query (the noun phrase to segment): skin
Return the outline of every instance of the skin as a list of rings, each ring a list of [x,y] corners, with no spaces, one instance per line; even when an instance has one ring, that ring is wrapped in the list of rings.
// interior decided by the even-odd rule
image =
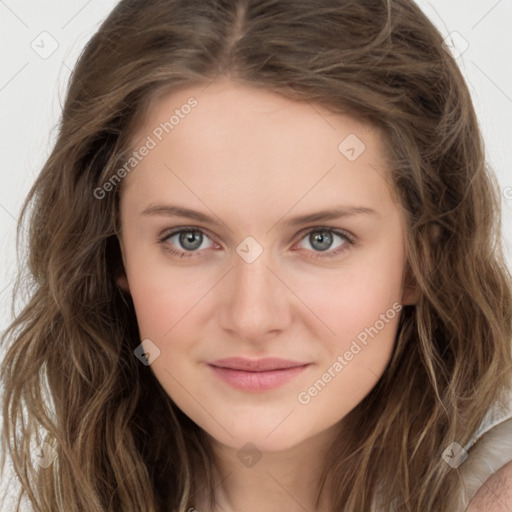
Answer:
[[[510,512],[512,509],[512,462],[509,462],[499,470],[492,474],[480,488],[468,506],[467,512]]]
[[[289,100],[274,93],[223,81],[207,86],[181,88],[155,102],[134,141],[135,148],[192,95],[199,104],[173,128],[122,182],[120,242],[125,272],[117,282],[133,296],[141,340],[150,339],[161,351],[150,368],[175,403],[211,437],[219,478],[224,480],[218,488],[219,511],[314,510],[315,488],[325,454],[334,435],[343,427],[343,418],[372,390],[390,361],[400,314],[388,322],[307,405],[299,402],[298,394],[310,388],[350,347],[357,335],[374,324],[395,304],[414,304],[412,292],[404,292],[405,236],[403,216],[386,179],[386,147],[380,131],[346,115],[334,114],[320,106]],[[232,388],[216,376],[206,362],[235,355],[249,358],[278,357],[311,364],[301,374],[278,388],[263,392],[248,392]],[[206,234],[200,247],[189,257],[172,256],[164,247],[186,252],[177,235],[160,243],[159,239],[172,229],[192,226]],[[338,206],[371,208],[375,213],[359,214],[289,226],[288,219]],[[155,204],[178,205],[204,213],[221,223],[217,225],[184,217],[141,214]],[[332,245],[322,252],[308,236],[316,227],[347,231],[355,243],[333,234]],[[352,162],[337,147],[349,134],[355,134],[367,148]],[[255,239],[264,252],[250,264],[235,251],[248,235]],[[262,458],[249,468],[236,455],[249,441]],[[202,500],[199,496],[194,508],[201,510]]]

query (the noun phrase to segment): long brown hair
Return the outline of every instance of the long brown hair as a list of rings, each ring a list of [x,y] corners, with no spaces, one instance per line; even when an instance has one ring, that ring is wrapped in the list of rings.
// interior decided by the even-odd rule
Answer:
[[[203,432],[175,406],[148,368],[135,359],[133,352],[140,342],[133,303],[115,282],[122,266],[117,235],[120,186],[98,199],[92,192],[112,178],[130,153],[133,136],[152,99],[185,84],[207,84],[221,76],[238,82],[274,91],[296,100],[325,105],[334,112],[348,112],[377,126],[387,139],[391,158],[390,182],[403,209],[407,227],[407,275],[420,294],[417,305],[404,307],[392,360],[373,391],[348,415],[343,439],[333,444],[320,491],[329,493],[333,511],[360,512],[379,504],[379,511],[453,511],[451,498],[460,488],[459,471],[448,466],[440,455],[453,441],[465,446],[493,401],[510,385],[512,325],[511,277],[504,263],[500,239],[500,207],[495,180],[486,167],[483,145],[468,89],[454,59],[444,50],[440,34],[412,0],[122,0],[86,46],[71,76],[56,145],[27,197],[20,216],[20,226],[28,215],[27,275],[21,272],[15,290],[25,288],[29,298],[1,339],[8,353],[2,366],[3,400],[3,445],[21,482],[20,497],[29,498],[34,511],[188,511],[202,480],[211,484],[212,458]],[[56,459],[48,469],[34,463],[33,450],[44,441],[55,450]]]

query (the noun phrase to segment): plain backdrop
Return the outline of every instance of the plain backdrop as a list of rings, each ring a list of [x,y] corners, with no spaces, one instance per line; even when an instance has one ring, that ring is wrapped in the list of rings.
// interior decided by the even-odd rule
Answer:
[[[17,220],[22,201],[49,154],[55,134],[69,74],[85,44],[117,2],[112,0],[54,0],[50,1],[0,0],[0,117],[0,167],[1,171],[0,202],[0,240],[3,256],[0,272],[0,329],[4,331],[11,319],[11,293],[14,277],[17,270],[15,239]],[[509,264],[512,263],[512,108],[512,2],[508,0],[432,0],[417,2],[446,38],[469,84],[485,140],[489,162],[496,172],[501,187],[503,208],[503,231]]]

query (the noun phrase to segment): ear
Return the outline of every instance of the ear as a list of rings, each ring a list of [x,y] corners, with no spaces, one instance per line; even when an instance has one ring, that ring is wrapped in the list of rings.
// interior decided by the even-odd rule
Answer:
[[[407,262],[403,288],[402,303],[404,305],[417,305],[421,294],[417,281],[409,264]],[[440,226],[433,222],[429,227],[429,232],[430,242],[435,245],[438,242],[441,232]]]
[[[417,305],[420,295],[420,291],[417,283],[415,278],[412,273],[411,267],[407,264],[407,269],[406,269],[401,301],[402,305]]]
[[[130,290],[128,280],[125,272],[123,267],[123,269],[121,269],[121,273],[116,277],[116,281],[119,287],[125,292],[130,293]]]
[[[123,244],[121,239],[118,235],[119,248],[121,257],[118,263],[115,280],[122,291],[130,293],[130,289],[128,280],[125,269],[125,262]]]

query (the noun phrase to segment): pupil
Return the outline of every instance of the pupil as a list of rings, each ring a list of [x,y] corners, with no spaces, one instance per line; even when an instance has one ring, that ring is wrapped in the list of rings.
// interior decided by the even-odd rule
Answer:
[[[181,232],[179,239],[180,243],[184,248],[188,250],[192,250],[196,249],[201,246],[202,240],[202,234],[198,231],[191,231],[187,232]]]
[[[330,248],[332,244],[332,234],[327,231],[321,231],[310,234],[310,242],[313,247],[320,251],[324,251]]]

